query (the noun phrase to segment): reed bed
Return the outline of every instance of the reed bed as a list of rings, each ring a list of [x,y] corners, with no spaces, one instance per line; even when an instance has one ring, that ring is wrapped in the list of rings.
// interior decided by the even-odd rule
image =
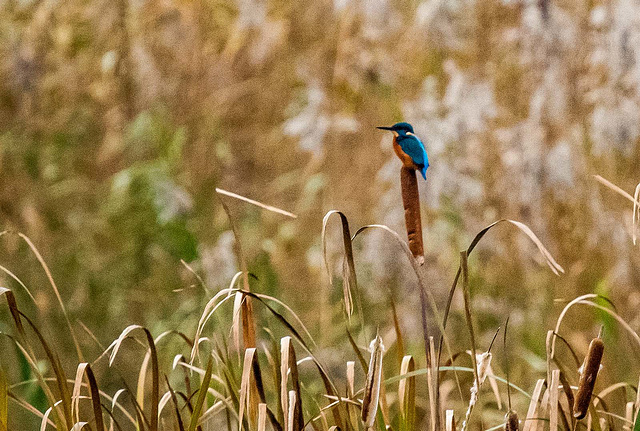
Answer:
[[[0,287],[0,294],[6,303],[11,330],[2,334],[15,351],[5,350],[0,375],[0,431],[30,429],[13,418],[19,409],[36,418],[40,430],[176,430],[180,431],[233,430],[283,431],[392,430],[404,431],[422,429],[454,431],[459,428],[463,430],[551,431],[639,429],[640,390],[632,383],[611,380],[611,374],[602,370],[619,366],[635,368],[635,359],[626,364],[612,364],[602,353],[626,348],[620,345],[609,345],[606,332],[592,340],[582,362],[576,341],[564,337],[562,322],[580,305],[607,315],[624,331],[633,346],[640,349],[640,336],[609,300],[597,294],[586,294],[567,302],[546,339],[546,366],[529,370],[538,379],[534,387],[522,389],[509,371],[515,360],[507,351],[509,315],[503,328],[495,328],[494,341],[503,330],[502,367],[497,367],[490,347],[479,351],[470,256],[488,231],[501,224],[515,227],[533,242],[549,269],[559,277],[564,271],[531,228],[514,220],[501,220],[480,231],[460,256],[459,267],[442,312],[417,253],[398,233],[383,225],[364,226],[351,235],[347,215],[333,210],[323,218],[324,255],[330,288],[342,288],[340,325],[344,330],[346,373],[338,372],[294,311],[277,298],[259,292],[244,263],[228,287],[214,294],[202,309],[196,328],[177,328],[154,335],[149,328],[131,324],[93,359],[87,360],[85,333],[77,332],[45,262],[32,241],[22,234],[17,235],[28,245],[49,277],[50,285],[68,325],[68,333],[54,336],[68,338],[73,348],[63,353],[34,321],[23,301],[30,301],[35,295],[20,282],[23,292]],[[422,335],[404,333],[395,306],[386,327],[375,328],[362,319],[353,244],[362,233],[374,228],[391,237],[414,272],[418,292]],[[326,250],[328,222],[333,214],[341,219],[343,255],[342,276],[333,275]],[[459,280],[467,330],[467,342],[454,341],[447,330]],[[47,406],[41,409],[29,402],[24,388],[35,388],[41,392]],[[21,363],[29,372],[29,379],[13,381],[8,378]],[[289,217],[294,214],[244,199],[260,208]],[[236,227],[238,260],[244,262]],[[76,362],[75,376],[62,364]],[[231,310],[231,319],[220,319],[224,310]],[[360,344],[367,338],[372,341],[368,349]],[[624,390],[624,395],[615,399],[611,394]],[[636,221],[637,188],[633,212]],[[515,405],[527,414],[519,417]],[[394,349],[397,356],[385,354]],[[222,196],[235,197],[227,191]]]

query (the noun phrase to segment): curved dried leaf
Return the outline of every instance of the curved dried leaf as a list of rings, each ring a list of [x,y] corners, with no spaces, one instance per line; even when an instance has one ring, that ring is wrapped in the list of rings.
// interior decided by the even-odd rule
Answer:
[[[60,306],[72,339],[76,350],[77,356],[79,361],[83,361],[83,355],[72,325],[65,306],[51,273],[46,263],[36,247],[28,237],[22,233],[18,233],[18,236],[24,240],[32,251],[43,269],[51,285]]]
[[[343,293],[345,305],[345,309],[349,319],[353,313],[353,302],[351,288],[358,292],[356,272],[353,257],[352,242],[348,221],[344,213],[336,210],[332,210],[327,212],[323,219],[323,224],[321,236],[321,240],[323,245],[323,255],[325,266],[331,286],[333,286],[333,275],[327,254],[327,250],[326,231],[328,222],[331,216],[336,214],[340,217],[342,230],[344,252],[343,269]]]
[[[129,335],[132,331],[139,329],[143,331],[146,337],[146,340],[149,347],[151,364],[152,364],[152,383],[151,402],[150,427],[151,431],[158,431],[158,415],[159,393],[159,369],[157,352],[154,340],[149,330],[139,325],[131,325],[124,329],[113,346],[109,361],[109,366],[112,366],[113,363],[122,343]]]

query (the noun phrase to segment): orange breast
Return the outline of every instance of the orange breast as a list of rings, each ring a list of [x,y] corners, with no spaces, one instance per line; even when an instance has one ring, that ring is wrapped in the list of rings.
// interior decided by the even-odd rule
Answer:
[[[397,139],[394,135],[393,143],[393,147],[395,152],[402,162],[405,167],[413,169],[418,169],[418,167],[413,161],[411,157],[403,151],[401,147],[397,142]]]

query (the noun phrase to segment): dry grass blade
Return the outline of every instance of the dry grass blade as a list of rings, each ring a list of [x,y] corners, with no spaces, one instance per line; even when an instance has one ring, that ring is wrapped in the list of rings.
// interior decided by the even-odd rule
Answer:
[[[599,371],[604,348],[604,342],[599,338],[595,338],[590,343],[587,355],[584,362],[573,408],[574,417],[579,420],[585,417],[591,404],[591,398],[596,379]]]
[[[264,403],[260,403],[258,406],[258,423],[257,430],[260,431],[266,431],[267,406],[268,405]]]
[[[148,365],[151,359],[150,348],[146,353],[144,357],[141,365],[139,371],[136,393],[136,399],[138,404],[143,411],[144,409],[144,403],[145,387]]]
[[[354,398],[355,388],[355,361],[346,361],[346,369],[347,391],[347,398]]]
[[[324,216],[321,236],[321,240],[323,245],[323,256],[326,270],[329,277],[329,282],[333,287],[333,275],[327,254],[327,250],[326,231],[329,219],[335,214],[339,216],[341,221],[342,232],[344,252],[343,269],[343,294],[345,305],[345,310],[349,319],[353,313],[353,297],[351,292],[352,288],[357,294],[358,290],[358,286],[353,255],[352,242],[348,221],[346,217],[342,212],[335,210],[331,210]]]
[[[431,291],[427,289],[422,270],[418,260],[414,258],[406,242],[400,236],[397,232],[384,225],[368,225],[360,228],[353,236],[353,241],[360,234],[366,230],[371,229],[380,229],[389,233],[395,238],[407,257],[418,280],[421,311],[421,322],[427,365],[431,366],[433,360],[429,346],[429,334],[427,320],[427,299],[439,328],[441,336],[441,344],[444,343],[450,358],[453,358],[451,347],[445,332],[445,327],[443,324],[447,320],[441,318],[436,301]],[[439,398],[439,391],[436,391],[437,398],[436,403],[437,410],[440,411]],[[434,417],[438,422],[440,414]],[[440,355],[438,356],[436,364],[439,364]],[[436,423],[436,429],[440,428],[439,423]],[[440,344],[439,349],[442,349]]]
[[[287,416],[289,411],[288,406],[288,379],[290,362],[295,362],[295,352],[293,352],[293,361],[291,361],[292,354],[290,350],[292,350],[290,345],[291,341],[291,337],[287,336],[282,338],[280,344],[281,348],[280,353],[280,401],[281,409],[283,412],[285,420],[284,425],[285,423],[284,431],[290,431],[289,422]]]
[[[401,414],[400,429],[402,431],[410,431],[415,429],[416,386],[416,376],[407,378],[403,378],[399,381],[398,394],[399,405]],[[400,370],[401,376],[415,371],[415,362],[412,356],[408,355],[403,358]]]
[[[26,411],[41,419],[44,417],[44,414],[24,400],[18,397],[10,391],[8,393],[8,399],[12,401],[16,404],[21,407]],[[51,421],[47,419],[46,424],[54,428],[55,428],[55,424]]]
[[[242,431],[243,427],[243,421],[245,410],[250,403],[255,401],[250,400],[250,380],[253,360],[256,352],[256,348],[249,348],[245,350],[245,352],[242,373],[240,393],[238,426],[238,430]],[[248,423],[247,430],[248,430],[252,427]]]
[[[9,309],[11,315],[18,334],[19,340],[26,344],[26,334],[20,316],[20,312],[18,308],[14,293],[11,290],[4,287],[0,287],[0,296],[5,296]]]
[[[550,431],[558,431],[558,412],[559,408],[558,399],[558,392],[559,384],[560,370],[556,369],[552,371],[550,383],[549,392]]]
[[[438,371],[438,365],[434,358],[436,358],[435,351],[435,344],[434,339],[431,335],[429,338],[429,358],[433,358],[428,363],[427,381],[429,398],[429,408],[431,428],[432,431],[436,431],[439,423],[438,417],[439,415],[439,409],[437,405],[438,401],[438,393],[439,391],[437,379]]]
[[[635,191],[633,196],[628,193],[616,185],[609,181],[599,175],[594,175],[595,179],[607,187],[612,190],[629,200],[633,203],[632,226],[633,244],[635,245],[637,241],[637,226],[640,221],[640,183],[636,186]]]
[[[114,410],[120,396],[121,395],[127,391],[124,389],[119,389],[114,395],[111,402],[111,408],[112,412]],[[110,418],[110,422],[109,431],[114,431],[115,420],[114,419],[113,414]],[[135,421],[132,416],[131,418],[130,416],[131,423],[135,423]]]
[[[286,216],[294,219],[298,216],[292,213],[270,205],[265,204],[255,200],[218,188],[215,188],[216,192],[220,194],[240,200],[251,204],[266,210]]]
[[[287,418],[285,422],[285,431],[301,431],[304,426],[304,420],[302,415],[301,390],[295,350],[291,342],[292,338],[288,336],[281,339],[281,344],[280,357],[281,361],[280,376],[280,383],[281,391],[280,395],[281,407]],[[294,392],[297,402],[293,411],[289,400],[290,398],[290,392]],[[289,381],[291,382],[292,391],[288,391]],[[290,414],[292,418],[293,422],[289,420]]]
[[[445,413],[445,426],[446,426],[445,430],[448,431],[456,431],[456,427],[454,414],[454,410],[448,409]]]
[[[231,212],[224,199],[220,198],[221,204],[228,218],[235,240],[234,247],[240,269],[242,274],[243,290],[250,291],[248,276],[248,269],[245,257],[243,252],[241,239],[239,231],[233,218]],[[256,347],[255,328],[253,310],[250,298],[242,302],[243,343],[245,348]]]
[[[168,403],[171,399],[171,395],[170,391],[168,391],[164,393],[160,399],[159,404],[158,414],[160,419],[164,410],[164,409]]]
[[[233,339],[236,350],[241,351],[240,336],[240,326],[241,310],[244,297],[241,292],[235,292],[234,296],[232,326]]]
[[[390,298],[390,302],[392,313],[392,315],[397,342],[396,343],[397,349],[398,365],[401,365],[405,355],[404,338],[401,329],[399,320],[396,309],[395,302],[391,296]]]
[[[5,267],[1,265],[0,266],[0,270],[4,272],[17,282],[26,292],[31,300],[34,304],[37,304],[35,298],[27,287],[15,274]]]
[[[231,288],[224,289],[219,292],[212,298],[207,303],[199,320],[194,338],[196,341],[193,345],[191,353],[190,363],[192,364],[198,355],[199,347],[197,340],[200,340],[205,325],[218,308],[229,299],[235,297],[232,295],[235,290]],[[234,276],[231,285],[232,287],[242,274],[241,271]]]
[[[206,399],[207,392],[210,384],[213,367],[213,356],[209,355],[208,359],[207,366],[204,376],[202,378],[202,382],[200,387],[198,391],[198,396],[194,405],[193,406],[193,410],[190,421],[188,431],[195,431],[198,425]]]
[[[391,426],[391,422],[389,414],[389,410],[386,391],[386,386],[382,384],[380,385],[379,406],[380,410],[385,428],[385,429],[389,429]],[[384,369],[381,369],[381,376],[380,378],[381,382],[385,380],[384,373]]]
[[[347,394],[347,398],[351,400],[355,400],[355,361],[347,361],[346,366]],[[356,409],[352,407],[349,403],[344,403],[347,411],[347,417],[346,419],[348,424],[356,430],[358,421]]]
[[[539,379],[536,384],[533,392],[531,400],[525,420],[523,428],[523,431],[531,431],[531,429],[535,427],[537,419],[536,414],[538,410],[538,405],[543,388],[545,380],[543,379]]]
[[[631,428],[633,424],[634,403],[635,402],[631,401],[626,403],[625,408],[625,425],[623,425],[623,430],[626,431],[631,431]]]
[[[77,368],[76,376],[74,381],[74,385],[72,393],[72,415],[74,422],[79,422],[79,400],[82,381],[86,367],[90,364],[86,363],[80,363]]]
[[[244,294],[256,299],[266,307],[276,318],[292,335],[301,346],[309,357],[311,357],[319,373],[324,385],[326,393],[331,396],[337,396],[338,392],[336,387],[324,367],[311,351],[311,350],[298,331],[281,314],[272,307],[262,298],[260,296],[248,291],[243,291]],[[338,409],[332,409],[335,423],[340,427],[341,427],[342,420]]]
[[[112,366],[114,361],[123,341],[127,338],[132,331],[139,329],[143,331],[151,353],[150,358],[152,369],[152,385],[151,400],[150,427],[150,431],[158,431],[158,416],[159,394],[159,370],[157,352],[154,340],[149,330],[139,325],[131,325],[125,329],[113,345],[113,349],[109,361],[109,366]]]
[[[517,227],[527,235],[534,243],[545,259],[547,264],[555,274],[564,273],[564,269],[559,265],[530,228],[524,224],[513,220],[506,219],[502,219],[492,223],[477,233],[467,249],[467,256],[470,255],[482,238],[495,226],[503,222],[507,222],[512,224]],[[456,288],[462,271],[462,267],[459,267],[451,287],[444,312],[444,316],[442,321],[441,330],[443,334],[447,324],[448,317]],[[441,339],[438,350],[438,363],[442,354],[442,348],[443,340],[441,335]],[[459,383],[456,375],[456,380],[459,390]],[[446,338],[444,338],[445,346],[447,345]],[[453,357],[449,351],[450,358]]]
[[[583,305],[587,305],[591,307],[596,308],[608,314],[616,320],[629,334],[634,341],[636,341],[637,346],[635,347],[640,348],[640,337],[626,321],[622,317],[612,310],[597,303],[593,302],[589,300],[579,299],[571,302],[571,305],[579,304]],[[594,294],[588,294],[582,296],[589,296]],[[600,295],[595,295],[592,297],[600,297]]]
[[[288,394],[288,404],[287,419],[286,426],[288,430],[294,430],[296,427],[295,412],[299,403],[297,400],[296,391],[292,390]]]
[[[363,422],[365,429],[369,429],[373,427],[375,420],[379,401],[382,378],[382,361],[384,350],[384,346],[382,340],[378,334],[371,343],[370,347],[371,353],[363,398],[362,413],[361,418]]]
[[[170,384],[169,379],[165,373],[165,382],[168,388],[168,392],[170,395],[171,399],[174,409],[174,413],[178,426],[179,431],[185,431],[183,422],[178,404],[177,398],[175,392]]]
[[[304,324],[298,315],[294,312],[292,308],[282,301],[272,296],[264,294],[254,294],[262,303],[264,300],[268,300],[274,302],[290,313],[293,318],[313,345],[317,346],[314,340],[309,331]]]
[[[426,288],[422,270],[415,258],[413,256],[406,242],[401,238],[399,234],[387,226],[383,225],[369,225],[359,228],[353,236],[353,240],[365,231],[371,229],[380,229],[391,234],[396,240],[405,253],[416,275],[420,289],[421,312],[423,333],[423,338],[425,349],[425,355],[429,363],[431,360],[428,344],[428,335],[426,311],[427,311],[427,299],[438,324],[442,335],[445,333],[440,314],[434,297],[431,291]],[[444,343],[451,358],[453,355],[447,337],[443,336]]]
[[[465,315],[467,325],[469,332],[471,344],[471,351],[472,363],[474,371],[474,377],[477,384],[479,384],[478,365],[476,360],[477,356],[475,336],[472,319],[471,305],[468,275],[468,255],[467,251],[462,251],[460,254],[460,267],[462,271],[462,281]],[[463,421],[463,431],[465,424]]]
[[[100,393],[95,376],[92,369],[90,365],[88,365],[86,370],[86,374],[89,385],[92,403],[92,407],[94,415],[94,419],[97,431],[103,431],[105,428],[103,419],[102,414],[102,407],[100,401]]]
[[[38,250],[29,238],[25,235],[21,233],[17,234],[27,243],[42,267],[53,289],[62,311],[75,347],[77,355],[79,361],[83,361],[83,356],[76,336],[70,320],[67,311],[56,284],[48,267]]]
[[[40,371],[38,365],[23,346],[16,340],[12,337],[6,334],[1,334],[6,336],[12,340],[26,359],[32,371],[36,376],[38,383],[45,394],[50,407],[49,406],[50,413],[52,409],[54,413],[55,428],[60,429],[64,429],[64,415],[59,410],[60,401],[56,402],[56,398],[50,388],[46,383],[46,380]],[[47,419],[42,422],[49,423],[47,413]],[[27,410],[33,412],[32,409],[27,408]],[[44,417],[41,413],[40,416]],[[20,404],[24,406],[24,403]]]
[[[638,225],[640,225],[640,206],[639,202],[640,198],[640,183],[637,184],[634,194],[634,199],[633,214],[632,218],[633,222],[632,224],[633,234],[633,244],[635,245],[637,241],[637,237]]]
[[[58,356],[54,353],[42,334],[31,320],[22,312],[18,311],[19,315],[27,322],[37,337],[54,372],[55,377],[58,390],[60,395],[63,412],[67,424],[72,424],[73,422],[71,412],[71,395],[67,383],[66,375]],[[54,398],[50,400],[53,402]],[[56,414],[57,416],[57,410],[55,410]]]
[[[612,190],[631,201],[632,203],[637,201],[634,197],[613,183],[607,180],[599,175],[594,175],[594,178],[601,183]]]
[[[401,188],[403,204],[405,212],[405,221],[409,247],[413,255],[418,261],[420,265],[424,264],[423,237],[421,222],[419,193],[417,179],[415,170],[403,166],[401,169]]]
[[[254,391],[253,393],[258,395],[258,400],[254,399],[252,405],[256,410],[261,403],[266,405],[266,394],[257,354],[253,355],[252,368],[253,380],[255,384],[252,388]],[[276,431],[281,431],[282,428],[272,411],[268,408],[266,408],[266,414],[269,419],[273,429]],[[302,417],[302,413],[300,410],[300,417]]]

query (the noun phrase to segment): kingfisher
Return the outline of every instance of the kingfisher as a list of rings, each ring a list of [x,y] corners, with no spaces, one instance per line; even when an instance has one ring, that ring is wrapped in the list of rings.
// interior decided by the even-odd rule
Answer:
[[[426,181],[426,172],[429,165],[428,157],[423,143],[415,134],[411,124],[404,122],[399,122],[390,127],[383,126],[377,127],[379,129],[392,131],[394,135],[393,143],[394,151],[401,160],[405,167],[418,170]]]

